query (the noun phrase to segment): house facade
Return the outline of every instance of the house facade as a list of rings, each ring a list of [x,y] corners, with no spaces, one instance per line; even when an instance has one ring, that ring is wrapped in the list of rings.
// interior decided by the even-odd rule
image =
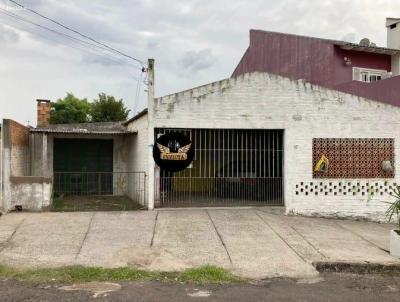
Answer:
[[[29,210],[40,210],[49,208],[54,197],[69,195],[77,196],[92,195],[107,195],[126,196],[138,203],[144,204],[146,175],[144,171],[133,171],[128,168],[133,157],[130,151],[135,143],[136,131],[129,131],[122,122],[49,125],[51,102],[44,100],[37,100],[37,128],[27,127],[15,121],[7,119],[3,121],[2,134],[2,195],[2,202],[1,206],[4,211],[14,210],[16,206]]]
[[[294,79],[303,79],[310,83],[347,93],[396,105],[400,104],[400,47],[400,19],[388,18],[386,22],[387,38],[387,47],[378,47],[367,39],[361,40],[359,44],[339,41],[257,30],[250,30],[250,44],[231,76],[236,76],[246,73],[258,71],[271,73]]]
[[[24,146],[28,146],[30,162],[28,176],[20,174],[27,170],[18,166],[19,160],[3,161],[3,208],[10,209],[24,198],[9,187],[19,185],[23,181],[12,177],[41,177],[43,192],[49,196],[44,205],[50,204],[53,193],[65,194],[74,188],[89,188],[84,193],[118,195],[126,195],[150,209],[158,207],[272,206],[283,207],[287,213],[307,215],[364,218],[374,220],[385,220],[386,201],[391,199],[390,192],[400,183],[399,166],[396,160],[400,155],[400,99],[396,93],[400,86],[396,62],[400,51],[400,44],[384,48],[365,43],[357,44],[259,31],[251,31],[250,45],[231,78],[158,98],[154,98],[154,61],[148,60],[148,108],[125,123],[72,125],[43,125],[21,131],[28,134],[28,140],[22,138],[17,148],[6,120],[3,124],[3,158],[14,158],[14,154],[24,154]],[[182,171],[172,172],[155,164],[153,154],[160,138],[178,133],[189,140],[194,151],[193,161]],[[400,20],[387,19],[389,41],[400,41],[397,25]],[[38,102],[38,117],[43,110],[42,102]],[[143,173],[144,182],[137,178],[135,173]],[[96,176],[91,180],[84,177],[85,173]],[[7,197],[4,192],[15,192]]]

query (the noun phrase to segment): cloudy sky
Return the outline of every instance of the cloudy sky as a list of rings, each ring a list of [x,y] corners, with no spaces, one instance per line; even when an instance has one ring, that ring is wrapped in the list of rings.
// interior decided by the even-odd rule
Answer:
[[[156,59],[156,95],[160,96],[229,77],[248,45],[249,29],[261,29],[357,42],[366,36],[382,47],[386,45],[385,17],[400,17],[400,0],[254,0],[250,1],[222,0],[112,0],[15,0],[22,4],[126,53],[145,61],[150,57]],[[34,125],[36,120],[35,99],[41,98],[54,100],[72,91],[76,96],[92,99],[101,91],[123,99],[129,108],[139,110],[145,107],[145,85],[140,85],[140,96],[136,98],[137,81],[140,77],[140,65],[130,60],[103,51],[40,28],[9,14],[15,15],[61,32],[73,34],[27,11],[17,9],[9,0],[0,0],[0,118],[13,118],[25,124],[29,121]]]

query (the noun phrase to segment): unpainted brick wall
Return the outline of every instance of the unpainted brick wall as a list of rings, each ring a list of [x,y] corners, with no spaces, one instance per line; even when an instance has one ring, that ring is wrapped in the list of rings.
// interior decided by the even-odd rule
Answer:
[[[11,151],[11,172],[12,176],[24,176],[28,175],[30,170],[29,149],[29,129],[15,121],[11,120],[10,123],[10,129]]]
[[[48,125],[50,120],[51,112],[51,105],[50,101],[44,101],[38,100],[37,103],[37,126],[39,127]]]

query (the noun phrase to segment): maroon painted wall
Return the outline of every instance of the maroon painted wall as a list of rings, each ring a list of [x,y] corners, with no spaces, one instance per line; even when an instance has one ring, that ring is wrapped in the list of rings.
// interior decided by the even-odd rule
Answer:
[[[234,72],[233,76],[249,72],[260,71],[268,72],[296,79],[302,78],[320,85],[332,81],[333,69],[332,61],[334,56],[334,45],[326,42],[324,40],[276,33],[265,32],[256,30],[250,30],[250,45],[242,60]]]
[[[394,77],[371,83],[366,83],[358,81],[351,81],[351,82],[339,85],[335,89],[343,92],[353,94],[362,97],[383,102],[391,104],[391,105],[400,106],[400,76]]]
[[[241,74],[256,71],[267,72],[295,79],[304,79],[314,84],[336,89],[346,92],[381,101],[386,100],[390,103],[400,104],[400,79],[398,78],[388,84],[387,80],[372,84],[366,83],[357,84],[352,81],[352,67],[358,67],[387,70],[391,72],[391,57],[387,55],[377,54],[340,49],[336,44],[344,42],[308,37],[255,30],[250,30],[250,45],[232,75],[237,76]],[[349,57],[353,65],[347,66],[344,61],[344,57]],[[388,88],[396,90],[392,92],[380,91]],[[369,84],[374,89],[366,88]]]
[[[326,83],[322,86],[333,87],[338,84],[347,83],[353,81],[352,76],[352,67],[358,67],[376,69],[391,71],[391,56],[387,55],[368,53],[356,51],[343,50],[336,46],[335,49],[333,62],[334,66],[334,74],[332,83]],[[348,66],[344,64],[344,57],[350,58],[352,65]]]

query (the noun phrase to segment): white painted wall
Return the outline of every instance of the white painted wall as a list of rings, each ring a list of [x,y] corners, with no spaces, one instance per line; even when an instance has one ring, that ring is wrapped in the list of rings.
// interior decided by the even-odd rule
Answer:
[[[381,202],[391,200],[388,194],[370,198],[359,195],[316,196],[312,195],[296,194],[296,185],[311,183],[338,183],[344,180],[317,180],[312,178],[312,138],[395,138],[395,157],[400,158],[400,108],[315,86],[300,80],[296,81],[265,73],[252,73],[210,84],[179,93],[155,99],[150,113],[153,120],[152,125],[156,128],[170,127],[179,128],[285,129],[285,204],[287,212],[310,215],[337,216],[347,216],[383,220],[387,205]],[[400,183],[400,165],[395,166],[396,178],[387,181]],[[364,179],[356,180],[345,180],[352,183],[357,182],[361,184],[372,183],[371,180]],[[377,179],[378,186],[384,183],[384,179]]]
[[[143,206],[148,206],[148,198],[146,183],[146,178],[147,176],[140,172],[148,173],[148,124],[147,113],[127,125],[128,130],[137,132],[137,134],[130,136],[130,140],[128,144],[128,171],[131,172],[131,181],[128,183],[132,184],[129,189],[129,196],[134,200],[139,201]]]
[[[400,49],[400,19],[396,18],[387,18],[386,22],[387,32],[387,47],[389,48],[396,49]],[[392,25],[396,26],[393,28],[391,28],[391,24]]]
[[[39,211],[51,205],[52,195],[52,186],[51,182],[45,182],[41,181],[33,182],[28,181],[27,183],[11,183],[11,202],[10,206],[7,210],[13,209],[17,205],[22,206],[24,210]],[[26,178],[29,179],[29,177]]]
[[[399,19],[387,18],[386,22],[387,32],[387,47],[389,48],[396,49],[400,49],[400,24]],[[395,54],[397,55],[392,55],[391,63],[391,67],[392,75],[395,76],[400,75],[400,54]],[[389,27],[393,24],[397,26],[394,28]]]

